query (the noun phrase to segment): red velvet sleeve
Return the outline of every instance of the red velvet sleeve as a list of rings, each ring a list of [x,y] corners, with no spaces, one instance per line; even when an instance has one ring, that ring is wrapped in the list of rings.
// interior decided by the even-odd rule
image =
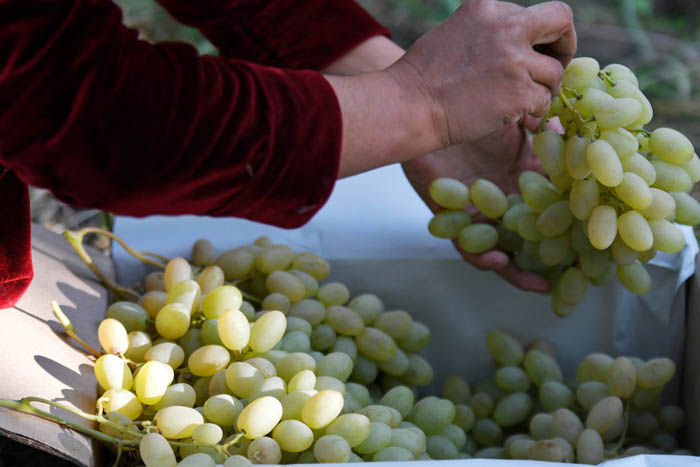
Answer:
[[[219,50],[222,55],[275,66],[294,68],[322,69],[368,38],[378,35],[390,35],[389,31],[381,25],[352,0],[157,0],[179,21],[199,29]]]
[[[14,171],[25,183],[48,188],[59,198],[75,206],[95,207],[119,214],[139,216],[151,214],[193,214],[242,217],[287,228],[304,224],[326,200],[337,176],[342,128],[339,105],[331,87],[321,75],[312,71],[283,70],[220,57],[199,57],[191,46],[172,43],[153,45],[137,39],[137,33],[122,26],[120,10],[108,0],[0,0],[0,164]]]

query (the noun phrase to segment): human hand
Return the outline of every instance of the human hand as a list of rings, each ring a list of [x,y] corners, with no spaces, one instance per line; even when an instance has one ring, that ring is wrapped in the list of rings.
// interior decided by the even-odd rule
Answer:
[[[528,116],[523,125],[511,124],[475,142],[454,146],[416,158],[403,164],[405,174],[416,191],[434,213],[442,209],[430,197],[428,190],[431,182],[438,178],[447,176],[458,179],[468,186],[478,178],[485,178],[497,184],[506,194],[518,192],[518,176],[525,170],[542,171],[534,152],[526,129],[535,130],[539,121]],[[504,252],[494,250],[479,254],[470,254],[461,249],[455,240],[454,246],[463,258],[477,268],[484,270],[492,270],[513,285],[524,290],[542,292],[548,290],[549,284],[546,278],[538,274],[521,271],[513,264]]]
[[[386,70],[397,82],[408,89],[407,96],[421,96],[428,104],[432,117],[432,131],[442,147],[478,141],[499,131],[510,133],[528,116],[541,117],[558,91],[564,69],[576,51],[576,40],[571,11],[566,4],[559,2],[548,2],[525,8],[510,3],[491,0],[470,0],[459,8],[453,15],[420,38],[403,57]]]

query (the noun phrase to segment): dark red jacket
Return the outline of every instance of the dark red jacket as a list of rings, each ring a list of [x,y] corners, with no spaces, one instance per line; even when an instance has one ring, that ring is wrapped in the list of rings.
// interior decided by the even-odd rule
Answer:
[[[302,226],[325,202],[337,177],[342,127],[338,101],[326,80],[317,72],[372,35],[389,33],[351,0],[159,0],[177,19],[201,30],[219,49],[222,57],[199,57],[193,47],[178,43],[150,44],[137,38],[138,33],[123,26],[121,12],[110,0],[0,0],[0,175],[0,309],[13,305],[31,281],[30,230],[27,184],[48,188],[58,198],[77,207],[92,207],[123,215],[184,214],[242,217],[283,227]]]

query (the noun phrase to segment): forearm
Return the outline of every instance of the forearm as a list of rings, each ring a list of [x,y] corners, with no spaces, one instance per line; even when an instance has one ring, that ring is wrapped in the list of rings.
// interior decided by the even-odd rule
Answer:
[[[366,72],[381,70],[386,68],[398,60],[405,52],[403,49],[386,36],[374,36],[363,42],[322,70],[322,73],[334,75],[353,75]]]

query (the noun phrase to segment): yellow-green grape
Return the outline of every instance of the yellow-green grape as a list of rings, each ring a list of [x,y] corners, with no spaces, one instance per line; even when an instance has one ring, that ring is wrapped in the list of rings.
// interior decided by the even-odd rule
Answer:
[[[593,209],[587,223],[587,235],[592,246],[600,250],[607,249],[613,242],[617,234],[617,229],[618,225],[617,218],[617,214],[614,208],[606,205],[600,205]]]
[[[142,405],[133,393],[126,389],[115,388],[106,390],[104,394],[100,398],[103,408],[106,413],[117,412],[128,417],[131,421],[136,419],[142,414]]]
[[[334,305],[345,305],[350,297],[350,293],[348,289],[344,284],[337,282],[329,282],[320,287],[317,293],[318,300],[327,307]]]
[[[164,272],[160,271],[154,271],[147,275],[144,281],[145,289],[148,291],[165,291],[165,287]]]
[[[455,407],[455,415],[453,423],[461,428],[466,432],[469,432],[473,427],[476,420],[476,416],[472,408],[465,404],[457,404]]]
[[[205,422],[201,414],[193,408],[180,406],[171,406],[159,410],[154,417],[154,422],[164,437],[170,439],[180,439],[190,437],[195,428]]]
[[[638,87],[638,81],[634,73],[627,67],[621,64],[610,64],[602,69],[609,75],[611,80],[616,81],[614,82],[626,81],[630,83],[636,87]]]
[[[401,422],[401,414],[394,408],[382,405],[378,405],[368,405],[357,410],[356,412],[366,416],[373,422],[380,422],[385,423],[392,428],[398,428]]]
[[[315,360],[309,354],[300,352],[295,352],[282,357],[275,365],[277,375],[279,376],[284,380],[290,382],[300,371],[308,370],[312,372],[316,371],[317,365]]]
[[[236,309],[228,309],[219,315],[217,322],[218,334],[224,346],[229,349],[235,351],[241,351],[248,345],[251,340],[251,327],[247,319],[243,313]]]
[[[560,408],[565,408],[571,405],[574,399],[574,393],[565,385],[558,381],[547,381],[541,385],[539,392],[539,399],[546,411],[552,412]]]
[[[336,378],[329,376],[317,376],[316,383],[314,389],[320,392],[326,390],[333,390],[338,392],[345,396],[347,391],[346,386],[344,383]]]
[[[523,363],[526,371],[531,380],[536,386],[540,387],[547,381],[562,381],[562,372],[556,360],[549,355],[537,350],[529,350],[526,354]]]
[[[378,372],[376,364],[373,360],[362,355],[358,355],[357,361],[355,363],[350,379],[355,382],[362,384],[369,384],[376,379]]]
[[[355,339],[358,350],[361,354],[378,361],[384,361],[393,358],[397,351],[396,342],[389,335],[378,329],[370,327],[366,327]]]
[[[619,158],[612,145],[604,140],[597,140],[586,147],[586,159],[595,178],[603,185],[610,187],[614,187],[620,184],[623,178],[623,167]]]
[[[531,386],[531,382],[526,372],[518,366],[507,365],[500,368],[494,373],[494,381],[499,388],[509,393],[516,392],[527,392]]]
[[[182,449],[180,453],[183,458],[177,465],[179,467],[215,467],[216,463],[209,453],[201,452],[195,452],[186,456],[184,456]]]
[[[576,57],[567,65],[562,82],[562,86],[578,90],[585,89],[597,75],[600,69],[598,62],[594,59],[589,57]]]
[[[529,424],[529,432],[533,439],[536,440],[548,439],[553,437],[552,429],[552,423],[553,415],[545,412],[540,412],[531,418]]]
[[[519,203],[512,206],[507,210],[502,219],[503,224],[508,230],[513,231],[517,231],[518,225],[522,216],[529,212],[532,212],[532,210],[525,202]]]
[[[167,299],[167,293],[161,290],[150,290],[139,299],[138,304],[142,306],[146,310],[148,314],[151,319],[155,319],[159,310],[164,306]]]
[[[559,191],[563,192],[569,189],[575,180],[567,174],[569,173],[563,173],[562,175],[554,176],[550,177],[552,183]]]
[[[505,453],[512,459],[528,459],[530,447],[536,443],[536,441],[527,437],[521,437],[515,439],[504,445]],[[513,435],[512,437],[518,435]]]
[[[331,350],[334,352],[340,352],[344,353],[350,357],[353,364],[353,366],[356,361],[359,353],[356,345],[353,338],[345,336],[339,336]]]
[[[174,377],[174,372],[172,367],[164,363],[157,361],[147,361],[139,370],[134,378],[134,390],[140,402],[146,405],[153,405],[157,403],[161,400]]]
[[[318,281],[309,274],[303,271],[297,270],[292,269],[287,271],[301,281],[304,286],[305,290],[304,298],[308,298],[316,296],[319,286]]]
[[[610,261],[610,254],[608,250],[590,250],[592,251],[580,254],[579,259],[582,274],[592,280],[601,276],[606,270]]]
[[[489,418],[479,418],[472,430],[471,435],[480,446],[491,447],[501,444],[503,436],[503,431],[499,425],[496,422]]]
[[[438,213],[431,218],[428,227],[429,232],[434,236],[438,238],[454,239],[458,237],[460,232],[472,222],[471,216],[467,212],[459,210],[445,210]]]
[[[257,353],[264,353],[273,348],[281,339],[284,334],[286,327],[286,317],[282,312],[274,310],[268,312],[262,316],[255,322],[255,326],[251,330],[249,344],[252,349]],[[219,325],[221,330],[221,323]]]
[[[446,399],[440,399],[433,396],[429,396],[417,402],[409,416],[409,420],[420,428],[428,435],[440,433],[453,421],[456,412],[455,405],[450,401]]]
[[[610,250],[612,257],[617,264],[626,265],[632,264],[636,260],[638,256],[638,252],[628,246],[618,235],[612,245]]]
[[[226,281],[234,281],[246,277],[251,273],[254,267],[256,255],[249,251],[243,248],[236,248],[235,249],[225,250],[217,259],[215,264],[223,270]]]
[[[299,331],[293,331],[291,332],[287,332],[280,342],[279,344],[282,350],[288,352],[309,352],[311,349],[310,337],[306,333]]]
[[[574,106],[584,119],[588,119],[592,117],[596,108],[599,105],[604,102],[613,100],[614,98],[604,91],[594,88],[586,88],[581,94],[581,98],[576,100]]]
[[[347,306],[358,314],[363,320],[366,325],[371,325],[376,319],[383,310],[384,312],[384,306],[381,300],[375,294],[365,293],[367,294],[362,294],[355,297],[349,302]]]
[[[196,400],[196,393],[193,387],[186,383],[177,383],[168,387],[165,393],[158,403],[154,404],[153,409],[158,410],[170,406],[177,406],[194,407]]]
[[[407,332],[396,339],[396,342],[400,348],[406,352],[416,352],[424,348],[430,340],[431,334],[429,328],[423,324],[419,322],[411,320],[411,322]]]
[[[406,418],[413,407],[415,395],[414,395],[413,391],[406,386],[396,386],[385,393],[379,402],[381,405],[393,408],[399,412],[402,418]]]
[[[471,408],[477,417],[482,418],[490,416],[495,406],[495,402],[493,397],[489,393],[485,392],[476,392],[471,398],[468,404]]]
[[[367,388],[361,384],[352,382],[348,382],[346,385],[346,394],[356,400],[361,406],[365,406],[371,404],[373,401]]]
[[[227,349],[218,345],[206,345],[199,348],[192,353],[188,360],[188,368],[191,373],[196,376],[212,376],[222,369],[226,368],[230,360],[230,355]]]
[[[660,404],[660,397],[663,390],[663,386],[659,386],[651,389],[645,388],[638,386],[635,390],[632,399],[632,406],[638,409],[645,410],[651,410],[656,411]]]
[[[580,269],[575,267],[569,267],[561,276],[556,287],[558,290],[558,297],[565,303],[573,305],[581,302],[585,296],[588,287],[589,281]]]
[[[586,158],[586,150],[591,141],[586,138],[577,136],[573,136],[566,142],[565,153],[565,164],[566,170],[569,176],[576,180],[581,180],[588,176],[591,171]]]
[[[463,229],[459,236],[458,242],[460,247],[468,253],[482,253],[494,248],[498,241],[498,233],[494,226],[487,224],[473,224]]]
[[[426,359],[417,354],[411,354],[407,356],[409,365],[408,368],[401,377],[406,383],[420,386],[429,384],[433,381],[434,373],[432,367]],[[383,362],[378,362],[378,366],[386,372],[386,368],[382,368]]]
[[[254,388],[248,400],[254,400],[264,396],[271,396],[280,399],[287,394],[286,382],[281,377],[273,376],[264,379]]]
[[[345,463],[350,459],[351,453],[351,449],[346,440],[339,436],[335,435],[324,435],[315,442],[313,450],[315,459],[321,463]]]
[[[560,444],[553,440],[539,440],[530,446],[528,453],[528,459],[537,461],[560,462],[564,462],[566,455],[566,451]]]
[[[625,288],[638,295],[642,295],[646,293],[651,289],[652,281],[647,269],[638,261],[636,261],[628,265],[618,265],[617,277]]]
[[[318,324],[322,323],[326,315],[326,309],[324,305],[317,300],[311,299],[304,299],[291,306],[288,315],[301,318],[306,320],[313,326],[317,326]]]
[[[541,212],[553,203],[561,199],[561,194],[557,188],[548,180],[540,174],[532,171],[524,171],[519,177],[518,182],[521,193],[524,200],[530,208],[537,212]]]
[[[412,425],[412,426],[405,428],[398,428],[392,429],[392,436],[390,446],[399,447],[408,450],[416,459],[426,453],[427,446],[426,445],[427,440],[425,434],[418,428]],[[466,442],[466,436],[462,430],[454,425],[450,425],[448,428],[453,427],[461,432],[465,442]],[[454,431],[450,431],[451,435],[455,433]],[[447,437],[443,432],[443,436]]]
[[[685,422],[685,413],[683,409],[677,406],[672,405],[668,405],[661,408],[657,413],[658,420],[661,431],[669,433],[676,433],[681,429]]]
[[[167,440],[161,434],[155,433],[148,433],[143,437],[139,443],[139,452],[141,459],[147,467],[176,467],[177,463],[175,455]]]
[[[104,354],[95,362],[94,370],[96,378],[101,387],[106,390],[113,389],[131,389],[133,382],[132,374],[125,360],[113,354]]]
[[[282,454],[281,449],[277,441],[269,437],[259,437],[251,442],[247,450],[247,457],[255,464],[279,464],[282,458]]]
[[[493,418],[496,423],[502,427],[512,427],[526,420],[532,410],[533,405],[532,398],[526,393],[517,392],[508,395],[501,400],[496,406],[493,413]]]
[[[455,404],[467,403],[471,397],[471,388],[467,382],[462,377],[453,375],[446,379],[443,386],[442,397],[451,401]]]
[[[622,162],[623,168],[625,172],[631,172],[638,175],[650,186],[654,184],[657,176],[655,167],[649,160],[639,153],[635,153],[627,159]]]
[[[341,335],[350,336],[356,336],[360,334],[364,328],[364,322],[360,316],[350,308],[338,305],[330,305],[326,312],[325,322],[336,332]]]
[[[534,135],[532,141],[534,151],[546,173],[551,176],[558,176],[563,174],[565,170],[565,143],[561,136],[553,130],[545,130]],[[474,186],[472,186],[472,200],[476,206],[476,196],[474,192]],[[477,208],[481,210],[477,204]]]
[[[540,215],[536,224],[537,231],[544,237],[555,237],[561,235],[567,231],[574,219],[568,201],[562,200],[547,207]]]
[[[187,358],[196,350],[202,345],[201,335],[201,331],[199,328],[195,328],[191,327],[185,334],[177,340],[178,345],[183,349]]]
[[[310,428],[300,421],[296,420],[284,420],[275,427],[272,437],[279,445],[282,450],[295,453],[304,451],[313,445],[314,435]]]
[[[628,211],[619,216],[618,221],[618,232],[623,241],[630,247],[637,251],[645,251],[649,249],[653,246],[654,240],[653,234],[648,222],[638,211]]]
[[[333,390],[322,390],[310,398],[304,405],[301,412],[301,420],[308,426],[313,429],[318,429],[326,427],[329,424],[341,413],[344,401],[343,396],[340,392]]]
[[[282,294],[288,298],[290,302],[294,303],[304,298],[306,294],[306,288],[300,279],[286,271],[277,270],[270,273],[267,277],[265,282],[268,290],[272,293],[278,293]],[[287,310],[278,310],[282,312]]]
[[[184,305],[180,303],[172,303],[166,305],[159,311],[155,321],[156,329],[161,336],[167,339],[177,339],[185,335],[189,328],[190,324],[190,310]]]
[[[600,103],[596,108],[594,112],[594,116],[599,128],[604,129],[613,129],[630,125],[638,120],[642,113],[642,104],[633,98],[627,97],[622,97]]]
[[[207,319],[202,325],[200,329],[200,336],[201,342],[205,345],[224,345],[219,335],[218,326],[218,319]]]
[[[487,347],[495,361],[502,365],[518,365],[524,359],[524,350],[520,342],[511,335],[498,329],[490,331],[487,335]]]
[[[129,343],[128,335],[125,327],[119,320],[108,318],[102,321],[98,328],[98,339],[103,349],[109,354],[122,355],[127,351]]]
[[[555,289],[555,292],[552,296],[552,309],[555,314],[560,317],[565,317],[570,315],[576,310],[577,304],[572,304],[562,300],[561,296],[561,292]]]
[[[301,412],[305,403],[313,396],[319,392],[313,389],[306,389],[304,390],[299,390],[292,392],[291,391],[280,400],[283,410],[282,420],[299,420],[301,417]]]
[[[631,172],[624,173],[622,182],[614,188],[616,195],[624,202],[633,209],[640,210],[647,208],[651,205],[653,199],[650,189],[644,180],[636,174]]]
[[[291,393],[295,391],[302,390],[314,389],[316,382],[316,376],[312,370],[305,369],[298,372],[289,380],[288,387],[288,392]]]
[[[648,207],[639,211],[645,218],[652,220],[658,220],[665,219],[672,215],[676,212],[676,221],[680,223],[676,209],[677,204],[673,195],[670,194],[665,191],[651,187],[650,191],[652,195],[652,202]],[[698,205],[697,219],[700,223],[700,205]],[[686,193],[682,193],[680,195],[687,195]]]
[[[653,245],[654,249],[668,253],[676,253],[682,250],[685,246],[685,239],[683,234],[674,224],[662,218],[661,220],[649,221],[649,225],[653,233],[654,240]]]
[[[638,439],[647,440],[653,437],[659,430],[659,422],[656,415],[654,415],[651,411],[645,410],[632,409],[629,413],[628,430],[628,436]],[[661,411],[659,411],[659,418],[661,418]]]
[[[195,241],[192,247],[191,256],[193,264],[200,266],[209,266],[215,263],[217,256],[216,250],[213,244],[208,240],[203,238]]]
[[[598,433],[603,434],[614,426],[618,421],[622,415],[623,409],[623,404],[619,397],[613,396],[609,396],[597,402],[591,409],[587,416],[585,424],[586,428],[595,429]]]
[[[551,428],[552,434],[557,437],[564,439],[571,445],[576,445],[579,436],[584,430],[583,424],[577,415],[567,408],[559,408],[552,413]]]
[[[366,416],[359,413],[341,415],[337,418],[326,428],[325,433],[329,435],[336,435],[341,437],[346,440],[350,447],[354,447],[360,444],[366,440],[370,433],[371,420]]]
[[[373,454],[390,445],[392,437],[392,428],[387,425],[387,424],[379,422],[371,422],[370,427],[370,433],[365,441],[354,447],[355,451],[361,454]]]
[[[185,306],[191,314],[195,313],[200,307],[201,296],[201,292],[199,284],[193,280],[187,279],[179,282],[170,288],[166,301],[166,305],[175,303],[179,303]]]
[[[653,110],[651,104],[644,94],[640,91],[638,87],[633,84],[626,81],[622,81],[611,87],[609,91],[611,95],[617,98],[630,98],[636,100],[641,106],[641,112],[634,124],[638,124],[645,125],[651,121],[653,117]],[[628,125],[620,125],[624,127]]]
[[[664,358],[655,358],[645,362],[637,371],[637,383],[639,387],[647,389],[652,389],[660,387],[664,385],[672,379],[675,373],[676,366],[672,359]]]
[[[667,162],[678,165],[684,164],[693,158],[694,152],[693,146],[689,139],[679,132],[670,128],[657,128],[652,133],[650,137],[649,143],[651,151],[660,159]]]
[[[377,362],[377,367],[387,375],[396,376],[404,376],[409,381],[425,378],[422,368],[418,369],[421,374],[408,375],[406,374],[411,368],[411,361],[399,347],[396,352],[395,356],[388,360]],[[428,376],[432,381],[432,375]],[[422,384],[413,382],[413,384]],[[432,369],[429,371],[432,373]]]
[[[693,197],[686,193],[682,192],[674,192],[669,193],[675,202],[675,222],[682,224],[695,226],[694,225],[700,224],[700,204]]]
[[[440,433],[440,435],[450,440],[454,444],[458,451],[462,450],[465,446],[467,441],[467,436],[463,429],[453,423]],[[422,431],[418,429],[410,429],[410,427],[408,431],[416,433],[420,433]]]
[[[217,319],[224,311],[231,310],[237,310],[240,308],[242,301],[242,297],[241,293],[236,287],[228,285],[224,285],[219,287],[218,287],[209,293],[202,302],[202,311],[207,318],[212,319]]]
[[[693,185],[687,172],[678,166],[661,160],[651,160],[650,163],[654,167],[656,174],[656,178],[652,185],[657,188],[670,192],[689,192]]]
[[[326,260],[315,254],[306,252],[297,254],[293,259],[291,267],[294,269],[306,272],[318,281],[325,279],[330,275],[330,265]]]
[[[624,357],[618,357],[613,362],[608,370],[607,381],[609,390],[611,394],[622,399],[627,399],[631,397],[635,389],[637,376],[637,369],[635,364],[630,358]]]
[[[700,181],[700,159],[697,154],[694,154],[692,158],[687,162],[681,165],[681,166],[689,175],[693,184],[694,184]]]
[[[576,394],[577,400],[585,410],[590,411],[593,406],[600,400],[612,394],[610,394],[607,384],[600,381],[584,381],[577,387]]]
[[[293,332],[300,332],[310,336],[312,331],[312,327],[309,322],[301,318],[288,316],[287,321],[286,334]]]
[[[538,213],[533,210],[522,215],[518,223],[517,232],[523,239],[534,242],[541,241],[542,237],[537,230],[537,221],[539,217]]]
[[[268,274],[272,273],[273,271],[287,269],[292,263],[294,256],[293,250],[287,245],[280,244],[278,245],[272,245],[265,247],[255,259],[255,265],[258,270],[263,273]]]
[[[616,129],[602,130],[600,138],[608,142],[614,149],[621,161],[624,161],[635,154],[639,149],[639,142],[635,136],[624,128],[614,128]]]
[[[164,274],[164,291],[169,292],[178,282],[191,279],[191,268],[187,260],[181,257],[177,257],[170,260],[166,266]]]
[[[282,414],[282,406],[279,400],[270,396],[264,396],[249,403],[240,413],[236,421],[236,425],[239,430],[243,430],[246,438],[253,439],[259,438],[269,433],[277,424],[281,420]]]
[[[147,326],[146,322],[148,317],[148,314],[144,308],[136,303],[125,301],[121,301],[113,303],[109,306],[106,313],[106,317],[114,319],[122,323],[128,334],[134,331],[144,331]]]
[[[115,423],[120,426],[118,428],[101,423],[99,426],[100,431],[108,435],[118,438],[129,439],[133,439],[133,435],[124,433],[129,427],[133,423],[131,419],[121,413],[114,411],[106,412],[106,418],[111,422]]]
[[[127,350],[124,355],[124,356],[134,362],[139,363],[143,361],[146,353],[152,346],[152,342],[150,336],[146,333],[142,331],[133,331],[128,334],[129,345]]]
[[[262,302],[260,308],[264,311],[277,310],[287,314],[291,305],[290,299],[285,295],[281,293],[277,292],[272,292],[265,297]],[[277,271],[269,275],[268,278],[274,274],[285,271]],[[267,289],[270,289],[269,285]]]
[[[576,450],[577,462],[583,464],[597,465],[601,463],[605,460],[605,453],[604,444],[598,431],[591,429],[585,429],[580,435],[576,443]]]
[[[337,341],[337,335],[333,329],[333,328],[326,324],[322,324],[315,327],[312,331],[310,338],[311,346],[314,350],[321,351],[327,350],[333,347]]]
[[[374,327],[384,332],[393,338],[396,339],[400,338],[407,334],[411,327],[413,321],[411,315],[405,311],[401,310],[394,310],[381,313],[374,322]]]
[[[162,342],[151,347],[146,353],[144,357],[146,361],[158,361],[169,365],[174,369],[178,368],[184,361],[185,357],[184,350],[177,344],[169,342]]]
[[[432,435],[427,437],[426,442],[426,451],[431,459],[441,460],[456,459],[457,457],[458,451],[455,445],[447,438],[441,435]],[[401,458],[398,460],[405,460],[407,459]],[[378,453],[373,460],[376,460]],[[391,448],[387,448],[384,450],[393,449]],[[401,449],[400,447],[395,449]]]
[[[440,206],[449,209],[463,209],[469,202],[469,189],[461,181],[451,178],[444,177],[434,180],[429,187],[429,193],[432,199]]]
[[[587,355],[577,368],[577,379],[579,382],[590,381],[597,381],[606,382],[609,371],[614,359],[606,354],[597,352]]]
[[[323,357],[317,366],[316,373],[319,376],[331,376],[345,382],[349,377],[352,371],[353,365],[352,359],[347,354],[339,352],[333,352]]]
[[[256,367],[246,362],[233,362],[227,369],[225,375],[226,384],[235,396],[245,398],[249,397],[256,386],[263,381],[264,377]]]

